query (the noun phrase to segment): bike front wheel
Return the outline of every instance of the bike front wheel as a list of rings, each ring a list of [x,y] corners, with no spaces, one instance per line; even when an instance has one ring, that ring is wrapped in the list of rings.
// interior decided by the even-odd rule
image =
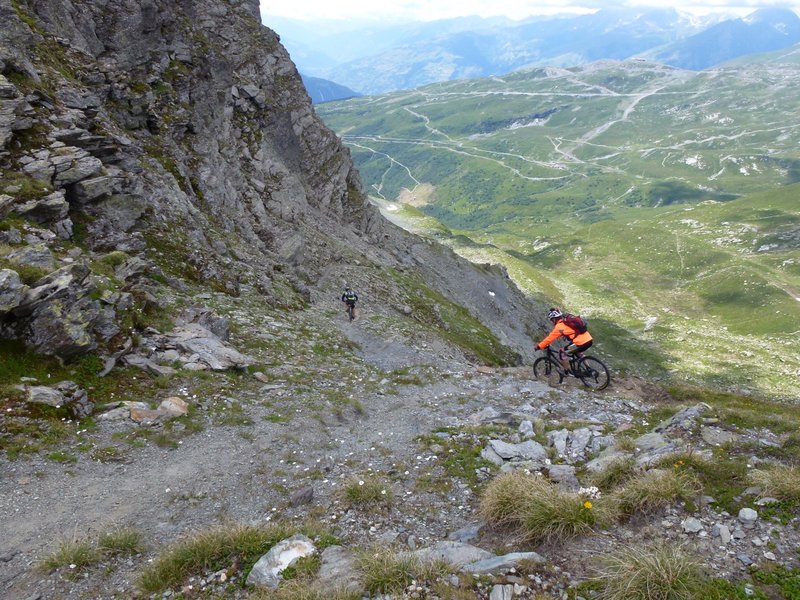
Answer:
[[[587,356],[581,359],[577,367],[577,375],[581,380],[585,386],[595,390],[601,390],[606,388],[609,384],[611,379],[609,371],[603,362],[596,358]]]
[[[551,385],[560,384],[563,378],[557,366],[553,361],[546,357],[539,357],[533,364],[533,371],[535,378],[541,381],[544,381]]]

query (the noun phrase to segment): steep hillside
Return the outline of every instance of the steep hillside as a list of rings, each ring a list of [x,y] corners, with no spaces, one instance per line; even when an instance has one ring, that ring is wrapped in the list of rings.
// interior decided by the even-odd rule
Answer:
[[[603,334],[604,347],[638,370],[660,368],[701,380],[797,395],[791,379],[800,367],[790,349],[798,321],[797,289],[796,198],[798,133],[793,116],[799,110],[792,90],[800,81],[796,61],[760,63],[697,74],[633,60],[625,63],[601,63],[573,69],[537,69],[504,77],[430,86],[415,91],[324,106],[320,114],[350,145],[362,175],[374,195],[398,207],[409,206],[442,223],[446,232],[434,226],[431,233],[473,259],[503,263],[521,287],[589,313]],[[417,219],[409,208],[386,213],[405,225]],[[763,369],[776,346],[785,350],[782,364]]]
[[[769,398],[676,386],[669,389],[620,373],[621,362],[612,363],[612,385],[599,393],[586,390],[576,378],[536,382],[530,364],[532,339],[544,335],[543,298],[523,295],[500,266],[470,263],[439,243],[414,235],[386,221],[364,193],[346,147],[318,119],[291,61],[273,33],[259,25],[255,0],[0,0],[0,335],[0,593],[4,600],[177,598],[359,600],[365,596],[424,598],[562,598],[630,588],[591,557],[625,558],[630,550],[668,562],[652,574],[671,590],[691,590],[695,598],[790,598],[800,579],[797,480],[799,410]],[[793,233],[762,212],[776,260],[791,245]],[[697,245],[710,239],[698,206],[660,207],[671,228],[684,226],[670,210],[695,207]],[[358,317],[350,323],[338,297],[346,283],[359,292]],[[785,266],[763,256],[759,265],[775,274]],[[673,566],[687,578],[662,582]],[[569,232],[591,237],[583,220]],[[575,259],[555,251],[553,262]],[[545,283],[549,274],[527,267]]]
[[[144,3],[115,7],[103,2],[66,1],[46,4],[3,3],[10,26],[3,29],[3,247],[3,337],[17,339],[40,352],[69,359],[90,352],[113,353],[123,348],[132,326],[152,325],[138,315],[152,313],[174,315],[185,303],[185,285],[196,285],[236,295],[256,291],[268,303],[287,308],[299,307],[321,296],[336,295],[346,280],[362,287],[362,294],[380,294],[385,288],[370,289],[370,270],[407,271],[418,285],[449,297],[478,317],[501,296],[517,307],[488,324],[517,353],[529,352],[527,336],[519,324],[528,320],[524,297],[513,289],[490,298],[483,290],[509,288],[503,271],[478,270],[444,249],[429,245],[388,224],[367,201],[347,150],[316,117],[294,66],[272,32],[258,24],[256,3]],[[383,301],[398,297],[394,289]]]

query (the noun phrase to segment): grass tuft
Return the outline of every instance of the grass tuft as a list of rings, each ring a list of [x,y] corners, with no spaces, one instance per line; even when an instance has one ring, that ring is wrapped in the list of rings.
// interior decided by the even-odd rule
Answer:
[[[422,568],[421,562],[410,554],[400,553],[387,550],[373,553],[369,552],[361,554],[357,560],[358,567],[363,574],[363,580],[366,590],[373,594],[401,594],[405,588],[409,585]]]
[[[640,468],[637,466],[635,458],[631,457],[627,457],[613,462],[606,466],[601,472],[594,474],[591,478],[591,483],[602,490],[610,490],[623,484],[640,472]]]
[[[256,590],[247,597],[251,600],[360,600],[363,595],[359,592],[336,588],[331,589],[305,579],[294,579],[281,584],[277,590]]]
[[[761,497],[773,497],[785,501],[796,503],[800,503],[800,468],[787,466],[777,466],[767,469],[759,469],[755,470],[750,473],[750,479],[753,484],[761,487]]]
[[[98,539],[97,546],[105,555],[127,555],[140,553],[142,549],[142,534],[137,530],[130,528],[122,528],[102,534]]]
[[[614,505],[604,497],[591,501],[577,494],[563,491],[542,477],[519,472],[513,472],[498,476],[486,487],[481,502],[481,514],[491,525],[518,529],[522,538],[528,542],[562,539],[591,532],[595,525],[602,526],[611,522],[617,514]]]
[[[620,511],[623,515],[631,515],[637,512],[652,513],[679,500],[690,500],[701,493],[701,487],[696,477],[691,473],[686,471],[664,470],[652,470],[631,479],[621,488],[612,493]]]
[[[347,482],[342,489],[342,498],[352,506],[381,505],[391,505],[393,498],[393,493],[390,487],[386,484],[370,476],[352,479]]]
[[[55,552],[46,557],[39,565],[43,570],[50,571],[65,567],[69,569],[73,572],[78,572],[85,568],[98,562],[101,558],[102,554],[89,540],[80,540],[73,536],[62,541]]]
[[[626,548],[606,558],[595,579],[600,582],[602,589],[598,596],[599,600],[693,600],[704,579],[699,563],[673,546],[653,545]]]
[[[140,578],[139,587],[146,593],[157,593],[178,585],[190,576],[229,567],[232,563],[239,563],[244,571],[248,570],[254,563],[276,543],[290,536],[294,533],[289,527],[279,524],[264,526],[238,525],[218,528],[198,533],[191,537],[176,543],[150,565]]]

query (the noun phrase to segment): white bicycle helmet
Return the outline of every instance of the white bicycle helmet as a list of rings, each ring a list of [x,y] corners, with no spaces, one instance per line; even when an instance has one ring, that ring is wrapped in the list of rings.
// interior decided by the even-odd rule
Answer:
[[[563,313],[557,308],[550,308],[547,316],[549,320],[559,319],[563,317]]]

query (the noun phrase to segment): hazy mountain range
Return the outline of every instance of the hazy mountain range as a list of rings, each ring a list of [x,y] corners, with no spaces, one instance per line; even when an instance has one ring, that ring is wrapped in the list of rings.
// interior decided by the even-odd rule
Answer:
[[[601,10],[591,15],[538,18],[519,22],[502,18],[482,19],[476,17],[427,22],[369,25],[363,23],[339,24],[264,18],[264,23],[278,32],[300,71],[306,75],[330,80],[361,94],[379,94],[394,90],[411,89],[434,82],[505,74],[523,68],[539,66],[573,66],[604,59],[622,59],[641,57],[684,69],[701,70],[744,55],[786,48],[800,42],[800,18],[789,9],[761,9],[744,18],[726,18],[719,14],[699,19],[672,9],[614,8]]]

